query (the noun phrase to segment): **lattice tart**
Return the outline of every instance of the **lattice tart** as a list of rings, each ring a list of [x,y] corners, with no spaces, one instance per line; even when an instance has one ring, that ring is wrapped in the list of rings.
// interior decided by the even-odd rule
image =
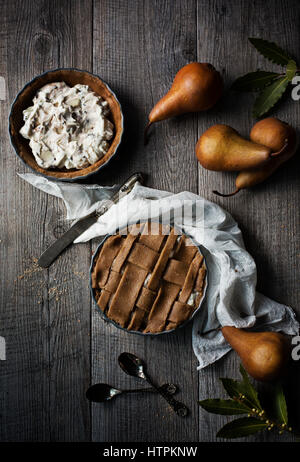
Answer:
[[[191,317],[193,313],[198,307],[203,296],[206,282],[206,268],[203,257],[199,250],[186,235],[179,235],[177,230],[169,226],[149,222],[132,225],[116,234],[108,237],[103,244],[99,253],[95,255],[92,270],[92,288],[94,296],[101,311],[110,319],[122,327],[134,331],[139,331],[145,333],[156,333],[174,329]]]

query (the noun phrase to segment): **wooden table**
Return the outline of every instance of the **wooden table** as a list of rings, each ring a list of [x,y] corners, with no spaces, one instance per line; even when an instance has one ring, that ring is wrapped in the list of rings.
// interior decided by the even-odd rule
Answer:
[[[235,217],[243,230],[246,246],[257,262],[259,290],[277,300],[290,305],[299,313],[299,285],[297,276],[300,252],[299,243],[299,162],[296,157],[267,183],[230,199],[216,198],[211,190],[231,191],[235,175],[209,172],[198,166],[194,152],[195,143],[202,132],[214,123],[228,123],[247,136],[254,121],[251,115],[253,96],[248,94],[237,95],[228,90],[235,77],[258,68],[278,69],[257,53],[247,40],[248,36],[272,39],[299,59],[300,6],[298,1],[188,0],[49,0],[42,1],[1,0],[0,55],[0,75],[6,79],[7,99],[0,101],[1,197],[1,298],[0,333],[7,341],[7,360],[0,361],[1,441],[178,441],[216,441],[216,431],[229,419],[207,413],[199,408],[197,401],[204,398],[225,396],[218,377],[238,377],[239,360],[233,352],[212,366],[199,372],[191,344],[191,325],[176,334],[153,339],[127,334],[102,321],[91,299],[88,286],[88,275],[91,256],[98,242],[74,245],[47,270],[38,269],[36,259],[45,248],[68,228],[63,202],[32,187],[17,176],[17,172],[29,171],[19,160],[10,145],[7,128],[9,108],[17,92],[32,78],[46,70],[61,67],[75,67],[96,73],[109,83],[120,99],[126,120],[124,141],[114,161],[90,181],[101,184],[119,183],[135,171],[146,172],[148,186],[176,192],[187,190],[219,203]],[[222,101],[210,112],[184,116],[158,124],[154,129],[148,147],[143,147],[143,130],[149,110],[169,88],[175,74],[182,65],[195,60],[213,63],[224,77],[226,90]],[[90,384],[101,381],[124,387],[134,386],[137,382],[124,374],[117,365],[117,357],[121,351],[135,352],[147,362],[150,374],[159,382],[168,381],[178,383],[182,391],[179,396],[191,409],[191,415],[185,420],[176,417],[159,397],[151,395],[121,397],[111,404],[90,406],[84,394]],[[289,97],[273,113],[297,127],[299,119],[300,105]],[[295,415],[300,416],[299,375],[296,368],[289,386],[290,398]],[[293,440],[266,432],[244,440],[257,441]]]

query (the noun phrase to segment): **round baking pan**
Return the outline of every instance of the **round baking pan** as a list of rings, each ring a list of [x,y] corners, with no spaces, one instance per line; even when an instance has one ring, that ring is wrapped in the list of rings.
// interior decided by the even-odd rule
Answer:
[[[89,273],[89,285],[92,297],[92,298],[98,309],[100,316],[106,321],[112,324],[119,329],[120,329],[129,333],[134,334],[145,336],[153,336],[163,335],[174,332],[183,327],[191,321],[196,315],[199,311],[205,298],[208,285],[208,270],[206,262],[205,257],[202,252],[200,244],[195,243],[194,239],[188,234],[184,232],[176,225],[169,225],[177,229],[181,233],[187,236],[198,249],[203,257],[206,268],[205,286],[202,297],[198,306],[193,312],[189,319],[188,319],[174,329],[153,333],[146,333],[139,331],[129,330],[123,327],[108,317],[102,312],[98,306],[94,293],[92,286],[92,273],[96,259],[103,245],[108,238],[118,233],[119,229],[113,234],[107,234],[104,238],[99,244],[92,258]],[[130,223],[128,226],[135,224],[136,223]]]
[[[85,179],[96,173],[107,164],[116,154],[121,141],[124,128],[123,115],[121,106],[115,94],[103,80],[98,76],[85,71],[73,68],[61,68],[46,72],[36,77],[24,86],[24,87],[17,95],[12,105],[9,117],[9,131],[11,143],[14,148],[16,153],[24,163],[36,173],[41,175],[51,180],[72,182],[81,179]],[[23,111],[33,104],[32,100],[40,88],[49,83],[62,81],[71,87],[77,84],[88,85],[93,92],[102,97],[108,102],[110,109],[109,119],[114,123],[114,136],[112,140],[108,151],[103,157],[93,164],[83,169],[44,169],[37,164],[29,144],[29,140],[25,139],[19,132],[24,123],[23,118]]]

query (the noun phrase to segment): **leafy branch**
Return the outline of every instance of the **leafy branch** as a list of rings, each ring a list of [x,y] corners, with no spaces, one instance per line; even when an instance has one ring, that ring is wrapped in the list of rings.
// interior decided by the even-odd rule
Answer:
[[[230,399],[207,399],[199,402],[200,406],[208,412],[216,414],[227,415],[236,415],[247,414],[246,417],[239,418],[228,423],[218,431],[217,437],[228,438],[234,438],[248,436],[263,430],[276,430],[281,434],[284,432],[293,432],[292,428],[288,425],[288,414],[286,402],[282,387],[278,384],[270,389],[274,407],[272,417],[269,414],[262,406],[259,398],[258,393],[250,381],[247,373],[241,365],[240,370],[242,377],[242,381],[239,381],[227,378],[221,378],[222,383]]]
[[[249,38],[250,43],[257,49],[257,51],[270,61],[281,66],[285,67],[285,71],[282,73],[271,72],[258,70],[258,71],[249,73],[236,79],[232,86],[233,90],[248,92],[257,91],[259,92],[254,104],[253,113],[253,117],[260,117],[268,112],[281,98],[286,91],[289,84],[293,79],[296,74],[300,72],[294,59],[277,45],[272,42],[258,38]]]

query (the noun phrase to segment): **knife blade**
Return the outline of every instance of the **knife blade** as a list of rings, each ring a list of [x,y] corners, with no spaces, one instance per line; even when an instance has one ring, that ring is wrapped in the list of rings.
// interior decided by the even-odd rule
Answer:
[[[40,257],[38,261],[38,265],[44,268],[50,267],[50,265],[66,247],[67,247],[80,235],[92,225],[97,222],[98,218],[106,213],[112,205],[118,203],[120,199],[127,195],[133,188],[137,181],[138,182],[143,183],[143,177],[141,173],[136,173],[126,180],[126,181],[112,197],[106,201],[104,203],[100,208],[89,215],[78,220],[74,225],[46,249],[46,250]]]

